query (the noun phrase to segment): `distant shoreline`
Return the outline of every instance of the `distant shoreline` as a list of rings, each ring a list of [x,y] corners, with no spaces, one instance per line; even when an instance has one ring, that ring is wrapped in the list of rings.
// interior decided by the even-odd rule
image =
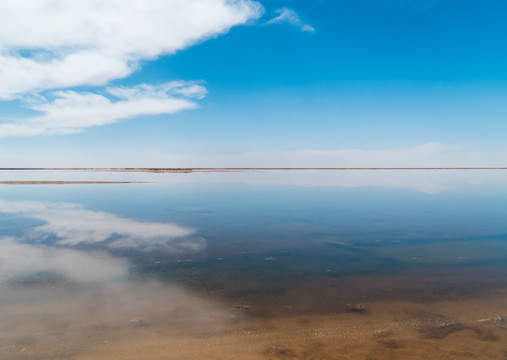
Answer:
[[[27,180],[17,181],[0,181],[0,185],[59,185],[66,184],[64,185],[71,184],[122,184],[137,183],[139,182],[121,181],[50,181],[52,180],[46,181],[29,181]]]
[[[162,173],[182,173],[205,172],[225,172],[248,171],[306,171],[310,170],[315,171],[335,171],[380,170],[507,170],[507,167],[337,167],[315,168],[303,168],[293,167],[281,168],[259,167],[246,167],[242,168],[0,168],[0,171],[83,171],[106,172],[139,172]]]

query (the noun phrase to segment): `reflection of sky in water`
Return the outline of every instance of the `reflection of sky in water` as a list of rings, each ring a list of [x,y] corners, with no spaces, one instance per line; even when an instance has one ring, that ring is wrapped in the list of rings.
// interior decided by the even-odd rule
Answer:
[[[200,329],[232,321],[229,302],[241,309],[245,300],[285,309],[276,299],[295,291],[291,284],[307,277],[325,277],[338,280],[350,276],[393,274],[402,275],[420,268],[474,266],[474,279],[481,279],[479,266],[495,266],[502,275],[500,264],[507,258],[505,194],[507,175],[497,172],[419,172],[411,172],[253,173],[142,174],[76,173],[40,173],[61,179],[142,180],[150,183],[107,185],[41,185],[4,186],[0,206],[0,306],[8,314],[0,328],[0,334],[7,340],[28,334],[44,333],[48,344],[71,331],[83,339],[93,339],[98,325],[113,331],[149,324],[160,331],[179,329]],[[301,308],[315,310],[315,303],[301,301]],[[300,299],[312,297],[307,292],[293,295]],[[306,284],[312,293],[321,291]],[[333,293],[325,296],[335,300],[337,294]],[[68,353],[55,354],[65,358]]]
[[[79,281],[105,281],[117,278],[126,277],[127,273],[127,267],[125,261],[108,256],[102,253],[89,253],[81,252],[65,248],[59,248],[37,245],[33,245],[23,244],[20,240],[13,237],[4,237],[0,239],[0,280],[2,282],[33,275],[46,273],[62,275],[72,280]]]
[[[198,185],[207,188],[211,185],[218,185],[227,186],[231,184],[241,184],[259,186],[270,186],[277,185],[284,186],[317,187],[359,188],[368,187],[402,189],[409,189],[430,194],[472,190],[482,187],[498,189],[504,189],[507,185],[507,170],[501,170],[400,170],[382,171],[378,170],[346,171],[298,171],[266,171],[174,173],[112,172],[77,171],[9,171],[1,173],[2,181],[16,180],[59,181],[135,181],[162,184],[176,184],[180,187]]]
[[[0,306],[3,316],[0,326],[0,350],[15,359],[69,358],[77,354],[91,352],[109,358],[103,347],[111,341],[118,343],[117,353],[133,351],[129,344],[150,344],[150,339],[173,350],[188,342],[184,355],[206,347],[194,345],[196,340],[241,334],[239,338],[227,338],[227,344],[237,343],[242,350],[258,318],[294,314],[346,314],[350,320],[340,318],[340,324],[358,325],[351,312],[357,302],[390,301],[427,302],[450,301],[502,288],[505,276],[504,263],[507,257],[505,193],[507,173],[499,172],[268,172],[167,174],[66,172],[33,172],[2,173],[11,180],[27,180],[35,175],[38,180],[116,180],[147,181],[139,184],[93,185],[34,185],[4,186],[0,202]],[[474,304],[472,319],[493,316]],[[371,331],[375,333],[384,320],[371,317]],[[418,321],[425,326],[429,320],[410,317],[406,321]],[[261,352],[264,356],[280,346],[276,344]],[[386,305],[388,314],[400,309],[395,305]],[[495,300],[494,312],[501,313],[501,303]],[[301,326],[303,330],[309,325],[293,323],[288,328]],[[421,312],[417,306],[409,314]]]
[[[3,246],[10,246],[10,254],[31,247],[33,256],[64,258],[59,252],[79,251],[80,256],[92,256],[87,251],[105,251],[137,259],[146,257],[143,253],[157,254],[163,259],[189,258],[202,259],[241,254],[246,252],[265,253],[272,251],[316,251],[315,257],[332,246],[365,248],[365,254],[407,259],[402,250],[411,243],[410,258],[424,258],[429,262],[433,249],[453,241],[482,254],[481,258],[487,257],[487,250],[477,251],[478,242],[496,243],[491,249],[502,249],[506,212],[501,194],[507,183],[507,176],[502,172],[459,171],[353,172],[296,172],[265,173],[252,172],[234,173],[156,174],[43,172],[42,175],[75,178],[77,174],[86,178],[95,177],[150,181],[146,184],[13,186],[0,202],[0,214],[2,218]],[[408,187],[410,178],[435,190],[452,181],[457,175],[462,177],[453,190],[437,193]],[[300,181],[306,182],[313,177],[319,178],[302,186],[292,185]],[[456,257],[469,258],[471,250]],[[397,189],[394,182],[407,184]],[[450,244],[444,254],[453,253]],[[434,259],[443,258],[440,253],[434,253]],[[502,254],[491,252],[495,258]],[[422,256],[413,255],[413,249]],[[387,186],[386,179],[393,180]]]
[[[70,358],[81,352],[89,351],[111,340],[121,341],[132,336],[132,332],[147,327],[152,331],[169,336],[177,330],[179,335],[194,331],[203,331],[231,321],[222,304],[201,298],[171,283],[161,283],[155,280],[137,281],[130,277],[132,263],[124,256],[113,255],[114,252],[128,251],[130,255],[149,252],[174,256],[181,256],[201,251],[205,246],[205,240],[196,234],[196,230],[167,221],[142,221],[104,211],[90,210],[75,202],[34,201],[26,194],[38,187],[13,189],[9,194],[25,200],[0,200],[0,311],[2,315],[0,326],[0,353],[11,359],[37,359]],[[115,196],[104,198],[102,194],[92,198],[94,192],[84,188],[67,194],[64,187],[47,190],[61,190],[70,201],[74,194],[93,200],[115,202]]]
[[[37,243],[45,242],[50,236],[54,237],[53,244],[64,246],[74,246],[82,244],[107,243],[107,247],[114,248],[134,248],[142,250],[150,250],[161,249],[170,252],[198,251],[203,245],[203,239],[187,239],[193,233],[192,229],[184,228],[174,224],[143,222],[122,218],[109,213],[87,210],[78,204],[64,203],[46,203],[30,201],[0,201],[0,212],[14,214],[42,221],[42,225],[36,227],[27,234],[27,239]]]

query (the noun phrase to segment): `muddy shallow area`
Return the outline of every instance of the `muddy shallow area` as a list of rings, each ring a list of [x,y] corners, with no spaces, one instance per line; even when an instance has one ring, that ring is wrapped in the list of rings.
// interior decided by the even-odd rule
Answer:
[[[85,286],[56,279],[44,282],[14,282],[2,289],[1,359],[193,359],[197,358],[232,359],[448,359],[503,359],[507,351],[507,289],[495,287],[501,279],[494,279],[480,291],[471,293],[466,290],[467,276],[437,274],[433,276],[356,276],[342,279],[324,278],[310,278],[298,283],[245,284],[222,288],[220,292],[191,290],[172,284],[155,281],[116,283],[105,285]],[[451,295],[432,291],[451,282],[456,285]],[[420,292],[427,295],[419,298],[406,294],[417,287],[421,284]],[[385,295],[377,296],[380,288]]]

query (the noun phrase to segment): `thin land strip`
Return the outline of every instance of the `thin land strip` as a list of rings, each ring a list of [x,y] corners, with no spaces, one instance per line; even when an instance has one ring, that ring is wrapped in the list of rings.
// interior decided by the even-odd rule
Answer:
[[[141,182],[119,181],[0,181],[0,184],[7,185],[52,185],[57,184],[55,185],[70,184],[118,184],[137,183]]]
[[[204,172],[218,172],[251,171],[302,171],[306,170],[319,171],[325,170],[329,171],[368,170],[507,170],[507,167],[333,167],[319,168],[297,167],[285,168],[281,167],[277,168],[273,167],[253,167],[219,168],[213,168],[208,168],[0,168],[0,171],[82,171],[105,172],[141,172],[164,173],[181,173]]]

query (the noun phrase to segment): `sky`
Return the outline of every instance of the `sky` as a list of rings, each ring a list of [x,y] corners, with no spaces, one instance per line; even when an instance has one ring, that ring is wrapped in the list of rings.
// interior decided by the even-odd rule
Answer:
[[[507,166],[507,21],[507,1],[501,0],[237,0],[92,0],[77,3],[69,0],[0,1],[0,167],[302,167]]]

